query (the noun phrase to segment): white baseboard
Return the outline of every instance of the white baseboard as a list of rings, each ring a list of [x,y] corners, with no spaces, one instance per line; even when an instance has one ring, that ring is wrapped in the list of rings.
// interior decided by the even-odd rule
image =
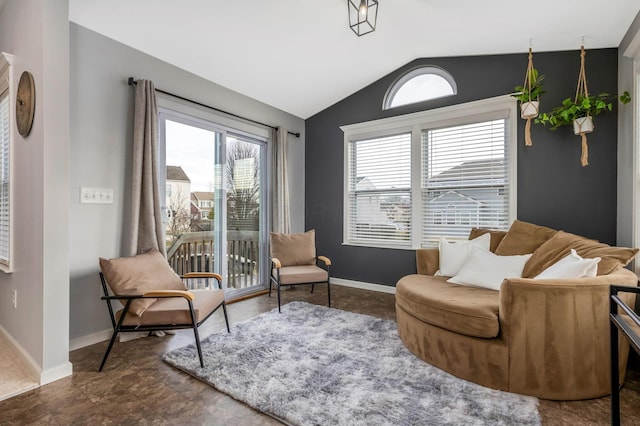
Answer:
[[[42,370],[38,364],[22,346],[4,327],[0,325],[0,332],[8,342],[10,347],[11,348],[21,364],[26,368],[27,372],[33,379],[35,381],[39,384]]]
[[[356,288],[374,291],[391,294],[395,294],[396,290],[395,286],[389,286],[378,284],[356,281],[331,277],[331,283],[337,285]]]
[[[72,375],[73,369],[71,363],[67,361],[64,363],[55,367],[43,370],[40,376],[40,384],[41,386]]]
[[[95,344],[110,339],[113,333],[113,329],[106,329],[76,338],[70,340],[69,349],[71,351]]]
[[[71,375],[72,373],[72,364],[68,361],[60,365],[43,370],[31,356],[13,336],[5,329],[0,324],[0,331],[9,343],[10,347],[18,358],[18,360],[25,368],[30,376],[41,386]]]

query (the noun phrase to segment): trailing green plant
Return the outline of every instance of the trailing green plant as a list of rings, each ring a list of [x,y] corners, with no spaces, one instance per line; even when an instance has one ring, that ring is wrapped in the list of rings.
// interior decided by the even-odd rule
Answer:
[[[596,116],[613,109],[613,101],[617,98],[606,93],[601,93],[595,96],[593,95],[586,96],[582,95],[578,95],[576,99],[568,98],[562,101],[561,105],[556,107],[550,112],[541,114],[535,120],[535,122],[545,125],[549,124],[552,131],[564,125],[572,125],[575,119],[588,116]],[[619,96],[619,100],[624,104],[630,102],[631,98],[627,90]]]
[[[543,89],[544,74],[540,76],[536,68],[532,68],[528,76],[529,84],[522,86],[516,86],[514,89],[515,94],[511,95],[522,103],[525,103],[531,101],[537,101],[540,95],[546,93]]]

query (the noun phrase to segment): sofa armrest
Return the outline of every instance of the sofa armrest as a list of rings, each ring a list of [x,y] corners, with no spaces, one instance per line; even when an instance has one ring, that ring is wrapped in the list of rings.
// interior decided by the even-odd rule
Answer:
[[[423,275],[434,275],[439,268],[439,250],[436,248],[429,249],[420,249],[416,250],[416,257],[417,273]]]
[[[621,268],[607,275],[575,279],[542,280],[526,279],[505,279],[501,285],[499,315],[502,338],[509,347],[509,369],[510,391],[518,393],[544,392],[552,400],[556,391],[559,398],[578,399],[584,397],[581,392],[593,395],[593,389],[604,389],[602,395],[606,395],[608,387],[608,369],[600,367],[609,364],[609,284],[637,286],[637,276],[630,271]],[[621,351],[621,370],[625,369],[628,346],[623,343]],[[555,383],[568,383],[568,389],[549,389]],[[626,294],[626,302],[633,303],[634,295]],[[581,383],[575,383],[576,378],[580,378]]]

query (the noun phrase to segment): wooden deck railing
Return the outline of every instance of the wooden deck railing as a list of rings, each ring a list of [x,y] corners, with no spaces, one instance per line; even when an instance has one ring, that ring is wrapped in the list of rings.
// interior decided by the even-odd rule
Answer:
[[[226,287],[233,288],[243,288],[259,284],[259,272],[260,268],[259,255],[259,233],[255,231],[227,231],[227,268]],[[180,275],[190,272],[209,272],[214,271],[214,231],[208,231],[184,233],[169,248],[167,255],[168,262],[174,271]]]

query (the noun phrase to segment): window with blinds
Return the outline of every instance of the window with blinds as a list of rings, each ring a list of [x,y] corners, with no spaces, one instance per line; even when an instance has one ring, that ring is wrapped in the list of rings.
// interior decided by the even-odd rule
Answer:
[[[348,241],[354,243],[371,243],[385,245],[411,246],[411,132],[389,136],[353,141],[348,144],[348,191],[346,207],[346,232]]]
[[[508,95],[494,98],[341,127],[345,134],[345,194],[344,243],[376,247],[405,248],[436,247],[440,236],[450,240],[467,239],[471,228],[478,227],[506,230],[516,217],[516,176],[517,102]]]
[[[422,186],[422,247],[435,246],[442,235],[452,238],[466,239],[472,227],[479,227],[497,229],[506,229],[509,225],[509,184],[508,149],[506,129],[506,119],[500,119],[426,130],[422,131]]]
[[[12,272],[12,242],[11,203],[12,192],[11,187],[11,140],[12,136],[11,125],[11,100],[13,96],[13,78],[11,64],[14,56],[4,53],[0,53],[0,270],[6,272]]]

